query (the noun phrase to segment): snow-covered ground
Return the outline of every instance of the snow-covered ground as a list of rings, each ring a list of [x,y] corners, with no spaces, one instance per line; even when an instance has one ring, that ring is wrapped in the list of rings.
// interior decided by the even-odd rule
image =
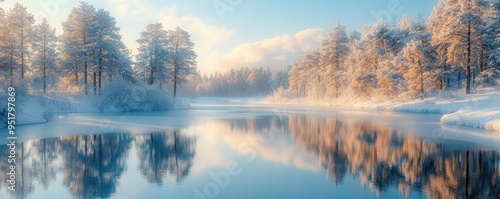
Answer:
[[[260,102],[263,103],[292,104],[323,106],[331,106],[358,109],[384,110],[388,111],[421,113],[444,114],[441,119],[442,123],[458,125],[485,129],[493,131],[500,131],[500,88],[496,87],[490,88],[483,88],[475,90],[473,94],[466,95],[463,89],[459,90],[442,92],[431,97],[427,97],[423,100],[406,101],[402,100],[370,100],[363,101],[346,98],[334,101],[320,101],[308,99],[299,99],[295,98],[281,99],[276,102],[276,97],[272,96]]]
[[[444,114],[441,119],[441,123],[480,128],[500,132],[500,88],[482,88],[469,95],[464,94],[463,90],[451,91],[447,91],[434,96],[425,98],[425,100],[405,101],[396,100],[386,101],[381,100],[377,101],[364,102],[345,99],[343,101],[329,102],[325,101],[321,102],[302,99],[288,99],[282,101],[278,104],[309,105],[339,107],[353,109],[359,109],[382,110],[400,112],[431,113],[436,114]],[[54,114],[63,113],[98,113],[100,112],[89,98],[82,97],[75,99],[59,99],[37,98],[33,97],[24,101],[17,113],[17,124],[22,125],[44,123],[50,121]],[[269,99],[249,98],[196,98],[194,99],[178,99],[175,104],[176,109],[183,109],[188,108],[190,103],[195,103],[199,105],[206,104],[212,106],[232,104],[234,105],[253,104],[272,104]],[[111,109],[104,112],[113,112]]]
[[[21,102],[19,102],[17,106],[18,107],[16,114],[16,125],[28,125],[39,124],[49,122],[58,114],[71,113],[99,113],[120,112],[113,109],[107,109],[104,111],[99,110],[96,104],[96,100],[90,97],[82,96],[76,97],[71,99],[59,97],[57,98],[52,98],[44,96],[40,96],[36,97],[28,97]],[[172,109],[175,110],[185,109],[189,108],[191,99],[185,98],[177,98],[175,101]]]

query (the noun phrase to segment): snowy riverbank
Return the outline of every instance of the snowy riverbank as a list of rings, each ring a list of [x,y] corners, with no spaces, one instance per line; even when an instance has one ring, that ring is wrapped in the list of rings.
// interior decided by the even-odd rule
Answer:
[[[16,114],[16,125],[28,125],[39,124],[49,122],[54,118],[56,114],[75,113],[99,113],[122,112],[114,108],[110,108],[100,111],[96,104],[98,102],[90,97],[82,96],[70,99],[64,98],[53,98],[38,96],[40,97],[34,97],[30,96],[20,102]],[[176,98],[172,103],[170,110],[175,110],[188,109],[190,106],[191,100],[187,98]]]
[[[330,102],[314,102],[309,100],[292,98],[282,100],[279,102],[271,102],[269,98],[261,100],[254,98],[202,98],[192,99],[193,102],[201,104],[218,104],[216,103],[226,104],[230,102],[238,104],[257,104],[261,103],[274,104],[284,104],[325,106],[329,106],[358,109],[381,110],[403,112],[442,114],[441,123],[479,128],[500,132],[500,88],[484,88],[477,90],[474,94],[466,95],[461,90],[453,91],[447,91],[426,99],[407,102],[395,100],[389,101],[379,101],[363,102],[346,99],[342,101]],[[52,114],[65,113],[95,113],[102,112],[89,100],[82,98],[78,100],[51,100],[36,98],[28,98],[22,105],[22,109],[18,112],[17,121],[19,125],[44,123],[50,120]],[[177,100],[174,109],[184,109],[188,108],[191,100],[183,98]],[[104,112],[113,112],[113,110],[108,110]]]
[[[441,123],[450,124],[470,127],[481,128],[488,130],[500,132],[500,88],[496,87],[494,88],[482,88],[469,95],[465,94],[463,90],[447,91],[437,94],[434,96],[425,98],[425,100],[416,100],[412,101],[392,100],[388,101],[384,100],[361,101],[348,98],[344,98],[334,101],[317,101],[308,99],[286,98],[279,98],[288,95],[284,94],[278,97],[274,96],[269,97],[261,102],[263,103],[288,104],[323,106],[327,106],[358,109],[381,110],[403,112],[442,114]]]

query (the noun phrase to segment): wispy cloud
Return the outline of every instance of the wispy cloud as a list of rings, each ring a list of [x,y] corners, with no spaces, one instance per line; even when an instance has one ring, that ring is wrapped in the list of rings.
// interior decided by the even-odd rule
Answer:
[[[208,59],[206,58],[215,47],[228,40],[232,37],[235,31],[226,27],[214,24],[193,14],[180,16],[175,6],[164,6],[158,7],[149,1],[130,0],[108,0],[109,5],[120,5],[118,6],[114,6],[115,12],[121,18],[128,17],[141,18],[151,22],[149,23],[161,22],[166,29],[173,29],[178,26],[190,33],[192,37],[192,41],[195,42],[195,50],[198,55],[198,61],[203,69],[203,62]],[[134,52],[137,47],[134,39],[133,43],[129,41],[126,41],[129,46]],[[143,24],[144,28],[147,24]]]
[[[270,38],[255,42],[242,44],[234,48],[229,52],[224,54],[215,52],[210,55],[210,64],[214,67],[220,70],[240,67],[243,66],[249,67],[268,66],[281,66],[285,63],[289,62],[298,54],[315,49],[325,37],[325,32],[319,28],[314,28],[300,31],[292,35],[283,35]]]

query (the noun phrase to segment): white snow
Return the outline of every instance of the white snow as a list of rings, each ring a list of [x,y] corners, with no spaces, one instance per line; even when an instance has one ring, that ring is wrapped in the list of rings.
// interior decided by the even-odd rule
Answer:
[[[344,98],[334,101],[319,101],[289,97],[281,98],[279,104],[313,105],[337,107],[352,109],[359,109],[382,110],[400,112],[429,113],[444,114],[441,119],[441,123],[456,125],[479,128],[500,132],[500,88],[483,88],[475,91],[474,94],[467,95],[461,90],[443,92],[432,97],[428,97],[423,100],[418,100],[407,102],[403,100],[379,101],[373,101],[365,102]],[[101,113],[93,104],[91,99],[80,97],[73,99],[64,99],[34,98],[32,97],[22,102],[17,111],[17,124],[20,125],[46,123],[48,118],[44,117],[44,112],[50,110],[54,113]],[[202,106],[207,105],[212,106],[234,104],[232,105],[253,104],[276,104],[276,96],[273,96],[274,99],[244,98],[197,98],[193,99],[183,98],[178,98],[173,109],[184,109],[189,108],[191,102]],[[111,109],[104,112],[113,112]]]
[[[262,103],[279,104],[291,104],[329,106],[358,109],[384,110],[388,111],[421,113],[444,114],[441,119],[442,123],[478,128],[482,128],[488,130],[500,132],[500,88],[496,87],[482,88],[474,90],[474,94],[465,94],[464,89],[450,91],[446,91],[436,94],[431,97],[427,96],[424,100],[419,99],[411,101],[399,100],[358,100],[348,97],[341,97],[336,100],[326,100],[320,101],[312,99],[300,99],[292,97],[290,93],[281,93],[277,96],[276,94],[261,101]]]
[[[441,122],[448,124],[451,124],[465,126],[479,128],[483,128],[487,130],[496,131],[500,132],[500,92],[491,92],[486,95],[485,93],[486,97],[479,98],[472,94],[470,101],[464,105],[461,109],[454,113],[444,115],[441,119]]]
[[[43,112],[44,112],[48,109],[45,107],[40,105],[36,99],[28,99],[20,106],[16,106],[21,108],[16,109],[16,125],[21,125],[43,123],[47,122],[43,117]]]
[[[96,107],[96,100],[88,96],[78,96],[71,99],[62,97],[52,98],[44,96],[40,96],[36,97],[28,97],[21,102],[16,103],[16,125],[30,125],[50,122],[56,114],[73,113],[105,113],[120,112],[112,109],[101,111]],[[175,98],[174,105],[172,105],[172,110],[176,110],[189,109],[191,101],[187,98],[179,98]]]

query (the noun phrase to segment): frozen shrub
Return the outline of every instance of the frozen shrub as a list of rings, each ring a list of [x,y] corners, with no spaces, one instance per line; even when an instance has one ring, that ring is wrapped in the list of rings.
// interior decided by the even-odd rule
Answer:
[[[109,83],[103,88],[102,95],[98,104],[97,102],[99,110],[103,111],[110,108],[119,111],[127,112],[138,111],[164,111],[173,109],[175,104],[175,99],[166,92],[153,85],[152,86],[139,84],[132,84],[122,79],[119,79]]]

